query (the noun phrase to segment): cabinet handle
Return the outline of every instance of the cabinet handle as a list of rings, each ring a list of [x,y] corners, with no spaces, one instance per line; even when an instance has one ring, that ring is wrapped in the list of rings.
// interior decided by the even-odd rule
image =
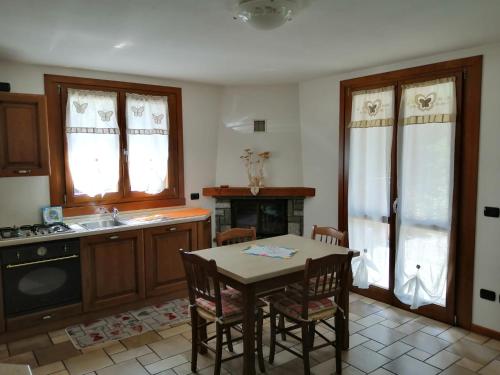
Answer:
[[[23,169],[15,171],[19,174],[29,174],[33,171],[30,169]]]
[[[178,229],[176,227],[172,227],[167,230],[171,231],[175,231]]]
[[[46,315],[42,317],[42,320],[48,320],[52,318],[52,315]]]
[[[108,239],[112,240],[119,239],[119,236],[117,235],[113,235],[108,237],[110,238]]]

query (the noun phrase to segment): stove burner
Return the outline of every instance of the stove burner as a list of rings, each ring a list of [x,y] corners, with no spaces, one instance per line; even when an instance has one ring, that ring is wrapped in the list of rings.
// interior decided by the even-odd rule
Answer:
[[[63,223],[54,223],[52,224],[43,224],[27,225],[23,225],[19,227],[15,226],[11,227],[0,228],[0,239],[20,238],[36,236],[44,236],[57,233],[61,233],[71,231],[70,227]]]

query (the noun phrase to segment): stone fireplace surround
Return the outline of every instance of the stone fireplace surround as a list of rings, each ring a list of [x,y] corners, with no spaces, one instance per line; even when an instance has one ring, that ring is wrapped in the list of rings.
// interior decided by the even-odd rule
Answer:
[[[315,197],[315,188],[305,187],[265,187],[260,189],[259,193],[255,196],[252,195],[248,187],[238,187],[220,186],[218,187],[205,187],[203,190],[203,195],[212,197],[216,200],[215,207],[215,226],[217,232],[224,231],[231,228],[232,222],[232,206],[231,204],[233,200],[250,199],[254,199],[287,200],[286,210],[287,228],[289,234],[303,235],[304,216],[304,199],[308,197]]]

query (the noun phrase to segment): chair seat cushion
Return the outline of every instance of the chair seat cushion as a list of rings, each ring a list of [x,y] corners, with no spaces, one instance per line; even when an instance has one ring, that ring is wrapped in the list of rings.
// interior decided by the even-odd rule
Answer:
[[[300,292],[295,289],[288,290],[283,293],[277,293],[272,296],[272,306],[279,312],[285,315],[285,316],[293,318],[297,320],[302,320],[302,297]],[[308,303],[308,320],[314,320],[325,319],[334,316],[337,310],[337,305],[331,298],[323,298],[321,299],[311,299]]]
[[[238,291],[232,288],[228,287],[227,289],[221,289],[222,318],[232,317],[236,315],[241,315],[243,312],[243,303],[242,294]],[[216,306],[215,302],[209,301],[205,299],[201,298],[197,298],[196,301],[197,306],[215,317],[216,317]],[[260,308],[266,306],[264,302],[257,298],[256,306]]]

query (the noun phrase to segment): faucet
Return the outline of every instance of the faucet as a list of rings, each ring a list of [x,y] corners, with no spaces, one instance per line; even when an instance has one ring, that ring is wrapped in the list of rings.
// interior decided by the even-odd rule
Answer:
[[[119,210],[115,207],[113,207],[111,213],[112,218],[115,223],[117,223],[119,220]]]

